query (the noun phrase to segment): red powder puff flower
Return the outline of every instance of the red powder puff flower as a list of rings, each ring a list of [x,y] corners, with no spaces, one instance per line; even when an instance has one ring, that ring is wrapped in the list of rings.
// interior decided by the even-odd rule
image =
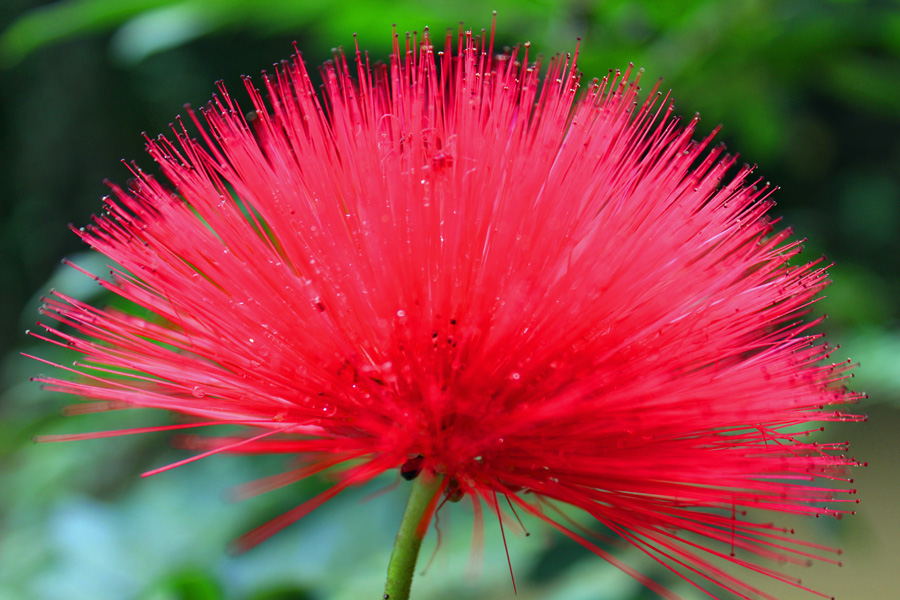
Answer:
[[[339,53],[321,69],[325,87],[319,95],[299,55],[263,78],[261,91],[245,80],[253,111],[245,114],[223,87],[210,105],[189,115],[201,137],[193,140],[179,120],[173,141],[163,137],[146,142],[165,182],[134,168],[135,182],[126,190],[115,186],[102,215],[77,235],[116,264],[99,284],[151,316],[93,307],[54,291],[42,310],[61,324],[39,336],[84,354],[69,378],[39,378],[48,388],[97,400],[100,407],[152,407],[187,415],[187,422],[165,427],[54,437],[64,439],[221,424],[246,425],[247,434],[224,437],[183,436],[182,444],[203,452],[178,464],[219,452],[298,454],[305,466],[257,483],[251,493],[282,486],[336,466],[336,485],[241,539],[250,547],[341,492],[402,466],[404,477],[437,480],[417,535],[440,499],[470,499],[479,519],[483,503],[503,522],[509,509],[530,514],[637,577],[666,598],[675,596],[596,546],[557,504],[575,507],[699,587],[772,598],[726,568],[730,563],[802,587],[800,581],[746,559],[756,556],[788,563],[833,562],[826,547],[798,540],[759,512],[841,516],[854,491],[830,481],[846,481],[846,444],[809,441],[823,421],[857,420],[835,407],[860,398],[840,385],[850,366],[820,364],[830,353],[802,318],[827,282],[822,262],[793,266],[801,244],[767,218],[771,188],[759,186],[747,165],[722,182],[735,160],[709,141],[693,142],[697,118],[682,126],[655,87],[643,102],[631,68],[583,86],[572,55],[552,59],[542,84],[526,46],[495,56],[492,38],[464,32],[436,53],[428,36],[397,39],[389,65],[373,65],[357,49],[355,66]]]

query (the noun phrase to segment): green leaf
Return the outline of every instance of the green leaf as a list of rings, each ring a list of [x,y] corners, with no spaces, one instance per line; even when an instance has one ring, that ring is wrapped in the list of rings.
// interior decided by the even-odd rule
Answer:
[[[155,583],[143,594],[139,595],[139,600],[223,600],[223,592],[216,579],[210,574],[198,569],[190,569],[177,572]]]
[[[12,23],[0,36],[0,65],[9,67],[15,65],[28,55],[38,49],[65,39],[107,31],[119,25],[131,17],[147,10],[175,4],[175,0],[132,0],[125,2],[118,0],[69,0],[55,3],[27,12]]]

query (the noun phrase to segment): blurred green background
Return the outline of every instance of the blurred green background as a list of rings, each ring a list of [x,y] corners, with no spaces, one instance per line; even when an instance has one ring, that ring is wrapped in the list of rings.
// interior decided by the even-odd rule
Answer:
[[[129,175],[118,159],[134,159],[149,169],[140,132],[163,133],[185,102],[203,105],[221,78],[239,95],[240,78],[290,55],[295,39],[311,67],[329,59],[332,47],[352,45],[354,31],[373,57],[388,57],[392,22],[401,32],[429,26],[438,32],[462,20],[474,28],[490,27],[490,9],[498,10],[498,45],[529,41],[544,55],[573,49],[577,36],[582,38],[581,68],[589,78],[632,62],[645,68],[648,82],[664,76],[682,115],[702,114],[701,133],[723,122],[723,140],[779,187],[777,213],[808,240],[807,257],[829,256],[834,282],[817,311],[828,312],[827,339],[842,346],[836,356],[861,362],[852,387],[872,394],[861,410],[872,417],[867,425],[830,428],[829,437],[852,440],[854,455],[871,463],[856,474],[862,502],[859,515],[839,522],[819,520],[804,525],[818,541],[845,547],[843,569],[817,565],[801,573],[807,584],[847,600],[900,598],[900,520],[897,515],[900,406],[900,243],[900,3],[893,1],[738,0],[594,1],[367,1],[240,0],[4,0],[0,12],[0,390],[0,599],[282,600],[378,598],[405,494],[398,490],[370,499],[369,493],[392,482],[346,493],[251,553],[237,557],[226,554],[227,542],[327,485],[314,480],[238,504],[225,501],[231,486],[282,469],[281,458],[214,457],[149,479],[139,479],[141,470],[185,457],[159,434],[58,445],[32,445],[34,434],[94,430],[165,421],[152,414],[112,414],[62,419],[66,399],[43,392],[27,378],[44,369],[19,355],[23,351],[65,362],[72,359],[23,335],[35,319],[40,293],[53,286],[85,299],[98,293],[91,282],[58,265],[64,255],[102,271],[103,260],[87,253],[65,225],[87,223],[105,193],[104,176],[123,183]],[[635,600],[655,597],[589,553],[531,523],[532,536],[510,540],[520,599]],[[414,598],[512,598],[498,527],[488,519],[484,560],[469,561],[472,512],[463,503],[441,512],[443,544],[426,576],[416,579]],[[616,552],[690,598],[701,597],[622,546]],[[771,584],[766,588],[787,599],[813,596]],[[435,544],[430,538],[423,553],[423,566]]]

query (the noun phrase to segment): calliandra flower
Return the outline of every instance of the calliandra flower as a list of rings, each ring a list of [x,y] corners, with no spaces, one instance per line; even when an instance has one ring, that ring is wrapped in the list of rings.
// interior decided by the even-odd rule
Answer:
[[[735,573],[739,566],[806,589],[800,582],[754,560],[835,562],[828,547],[796,539],[765,513],[841,516],[852,498],[845,443],[814,442],[823,422],[861,419],[840,409],[861,396],[843,388],[849,364],[827,365],[829,352],[804,316],[827,282],[823,263],[794,264],[801,245],[769,218],[771,192],[745,165],[726,177],[736,160],[708,138],[692,142],[698,119],[679,125],[670,100],[655,89],[642,101],[632,68],[584,85],[576,68],[576,55],[553,58],[542,81],[526,45],[495,56],[492,36],[460,31],[435,52],[428,34],[396,40],[389,64],[374,65],[357,49],[350,63],[341,51],[323,69],[320,95],[299,56],[263,76],[261,90],[245,79],[253,110],[247,113],[224,89],[199,113],[187,111],[200,136],[195,140],[179,119],[172,139],[147,139],[147,149],[163,175],[159,180],[135,167],[129,190],[113,186],[103,214],[77,235],[116,264],[99,285],[142,310],[93,307],[60,292],[50,293],[42,312],[60,323],[36,335],[84,354],[67,378],[38,378],[47,388],[95,400],[97,408],[152,407],[187,416],[172,426],[44,438],[58,440],[225,424],[246,425],[246,435],[182,436],[179,443],[200,453],[154,473],[219,452],[295,454],[303,465],[246,488],[247,495],[286,485],[330,468],[336,484],[239,540],[247,548],[295,521],[350,486],[363,484],[390,470],[440,481],[420,525],[425,526],[440,498],[469,500],[480,520],[484,505],[503,523],[514,511],[530,514],[628,572],[668,599],[676,596],[597,546],[560,506],[571,505],[702,589],[773,598]]]

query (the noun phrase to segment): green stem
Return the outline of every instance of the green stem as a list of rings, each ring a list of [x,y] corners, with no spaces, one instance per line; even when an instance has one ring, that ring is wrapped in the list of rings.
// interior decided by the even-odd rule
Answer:
[[[396,539],[387,572],[387,581],[383,598],[387,600],[408,600],[413,576],[424,533],[419,527],[427,513],[434,510],[433,500],[441,484],[441,477],[423,471],[413,482],[412,488]],[[426,520],[430,522],[430,513]]]

